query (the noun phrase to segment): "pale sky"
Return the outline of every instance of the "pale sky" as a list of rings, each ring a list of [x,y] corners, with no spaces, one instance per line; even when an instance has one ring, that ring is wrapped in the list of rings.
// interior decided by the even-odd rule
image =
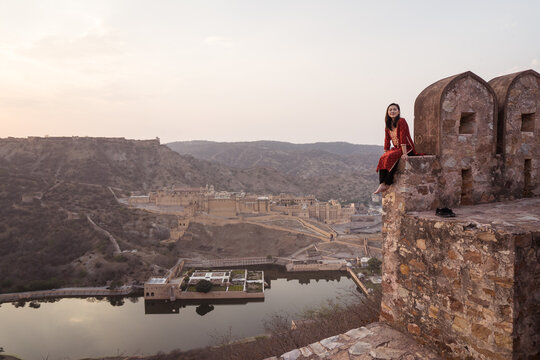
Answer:
[[[346,141],[359,144],[383,144],[383,112],[389,103],[398,102],[412,129],[414,100],[423,89],[439,79],[470,70],[487,81],[497,76],[527,69],[540,70],[540,1],[427,1],[259,0],[97,1],[0,0],[0,137],[53,136],[98,136],[148,139],[159,137],[163,143],[184,140],[242,141],[275,140],[301,143],[321,141]]]

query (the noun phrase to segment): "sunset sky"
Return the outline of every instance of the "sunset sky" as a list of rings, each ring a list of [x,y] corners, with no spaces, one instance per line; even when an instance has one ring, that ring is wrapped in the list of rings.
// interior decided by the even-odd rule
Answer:
[[[383,144],[383,113],[390,102],[399,102],[403,115],[412,125],[414,100],[423,89],[439,79],[470,70],[487,81],[497,76],[527,69],[540,70],[540,1],[375,1],[309,0],[135,1],[47,1],[0,0],[0,137],[53,136],[101,136],[140,139],[160,138],[162,142],[202,139],[220,141],[278,140],[300,143],[322,141],[346,141],[359,144]]]

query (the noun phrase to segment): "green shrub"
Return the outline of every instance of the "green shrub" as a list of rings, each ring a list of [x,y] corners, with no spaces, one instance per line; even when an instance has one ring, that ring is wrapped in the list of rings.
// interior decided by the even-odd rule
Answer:
[[[372,258],[368,260],[368,266],[369,270],[373,273],[378,273],[380,274],[382,262],[376,258]]]
[[[207,280],[203,279],[204,280],[199,281],[196,286],[196,289],[198,292],[207,293],[211,291],[213,286],[211,282]]]

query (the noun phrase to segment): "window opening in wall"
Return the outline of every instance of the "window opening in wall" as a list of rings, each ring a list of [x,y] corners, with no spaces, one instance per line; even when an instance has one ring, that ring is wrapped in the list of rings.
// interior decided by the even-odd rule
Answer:
[[[531,176],[532,160],[530,159],[525,159],[524,164],[524,186],[523,195],[524,197],[528,197],[532,195],[531,188]]]
[[[531,113],[527,114],[522,114],[521,117],[522,121],[521,126],[521,131],[524,132],[534,132],[534,125],[535,113]]]
[[[461,205],[472,205],[472,193],[473,187],[472,170],[470,169],[462,169],[462,182],[461,201]]]
[[[151,296],[154,296],[154,292],[153,293],[152,291]]]
[[[459,129],[459,134],[472,134],[474,133],[475,125],[475,113],[473,112],[462,112],[461,115]]]
[[[502,154],[504,150],[504,110],[500,110],[498,113],[497,126],[497,133],[496,152],[498,154]]]

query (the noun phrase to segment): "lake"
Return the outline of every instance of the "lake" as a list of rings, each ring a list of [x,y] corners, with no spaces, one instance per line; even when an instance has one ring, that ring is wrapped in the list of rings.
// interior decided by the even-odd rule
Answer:
[[[234,338],[256,336],[265,332],[264,321],[274,314],[287,314],[294,318],[305,310],[326,304],[330,301],[341,302],[355,291],[356,285],[342,272],[308,273],[288,273],[275,268],[265,268],[265,279],[271,286],[266,290],[264,301],[242,303],[202,303],[192,304],[176,302],[145,302],[143,298],[87,299],[65,298],[55,302],[42,302],[38,309],[31,308],[27,303],[23,308],[6,302],[0,306],[0,345],[6,353],[16,355],[24,359],[78,359],[88,357],[127,355],[151,355],[160,351],[167,352],[175,349],[188,350],[218,343],[223,336],[230,333]]]

